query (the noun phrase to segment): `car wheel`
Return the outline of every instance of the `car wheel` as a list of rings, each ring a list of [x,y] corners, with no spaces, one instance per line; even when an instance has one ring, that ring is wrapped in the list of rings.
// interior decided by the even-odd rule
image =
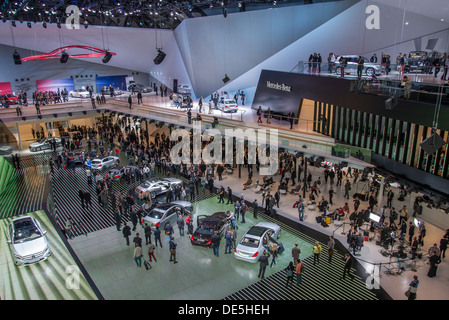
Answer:
[[[279,232],[277,236],[277,238],[278,240],[281,236],[281,230],[279,230]]]
[[[341,67],[337,67],[335,70],[335,73],[338,75],[342,74],[341,73]]]
[[[375,73],[373,68],[367,68],[365,72],[367,76],[372,77],[374,74]]]
[[[156,194],[154,191],[150,193],[150,195],[152,199],[156,198]]]
[[[16,266],[20,266],[20,263],[16,260],[14,260],[14,265]]]
[[[37,150],[38,151],[42,151],[42,147],[38,147]]]

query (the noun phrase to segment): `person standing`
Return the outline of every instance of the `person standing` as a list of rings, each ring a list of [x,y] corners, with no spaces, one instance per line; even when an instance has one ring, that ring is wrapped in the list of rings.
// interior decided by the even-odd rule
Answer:
[[[130,212],[130,219],[132,223],[133,227],[132,231],[135,231],[136,229],[136,227],[138,223],[137,211],[136,213],[135,208],[133,205],[132,208]]]
[[[344,271],[342,279],[345,280],[346,274],[351,277],[351,281],[352,280],[354,279],[354,275],[351,275],[352,261],[352,259],[349,253],[346,253],[344,257],[344,261],[345,263],[344,267]]]
[[[298,243],[295,243],[295,245],[292,249],[292,254],[291,252],[293,259],[293,260],[295,267],[298,261],[299,261],[299,257],[301,252],[300,248],[298,247]]]
[[[304,217],[304,205],[302,201],[303,200],[299,200],[297,206],[297,208],[300,222],[301,221],[303,221]]]
[[[164,227],[165,235],[166,233],[169,242],[170,242],[172,237],[174,233],[174,230],[169,221],[168,221]]]
[[[440,256],[441,258],[445,258],[445,255],[447,248],[449,238],[446,236],[444,236],[440,241]]]
[[[296,277],[296,284],[299,285],[302,283],[302,273],[304,269],[303,268],[303,261],[302,263],[300,259],[298,259],[297,262],[295,269]]]
[[[137,266],[139,269],[141,266],[141,262],[143,254],[142,255],[142,250],[141,246],[137,243],[135,245],[134,254],[133,256]]]
[[[259,269],[258,278],[263,279],[264,279],[265,270],[269,263],[269,255],[267,251],[264,251],[262,255],[262,256],[259,257]]]
[[[345,199],[349,199],[349,192],[351,189],[351,184],[348,179],[347,181],[346,179],[345,187],[344,185],[345,190],[345,194],[343,195],[347,198]],[[338,186],[338,183],[337,184]]]
[[[142,244],[142,238],[141,238],[139,233],[136,233],[136,235],[133,240],[133,243],[138,244],[141,248]]]
[[[157,262],[157,260],[154,254],[155,249],[155,245],[154,244],[150,242],[148,249],[148,251],[149,261],[152,262],[153,257],[154,259],[154,261]]]
[[[170,260],[168,261],[172,262],[173,260],[174,264],[178,263],[178,261],[176,259],[176,249],[177,245],[174,240],[175,240],[174,237],[171,237],[169,242]]]
[[[132,109],[132,98],[130,94],[128,97],[128,101],[129,109]]]
[[[232,205],[233,200],[232,199],[232,189],[229,187],[227,187],[228,199],[227,204],[226,202],[227,206],[230,202]],[[218,172],[218,169],[217,170]]]
[[[290,128],[292,131],[293,127],[294,119],[294,115],[293,111],[290,111],[288,115],[288,119],[290,123]]]
[[[66,222],[65,229],[66,235],[68,239],[72,239],[74,238],[72,230],[74,226],[74,223],[71,217],[70,216]]]
[[[416,253],[418,248],[419,243],[418,245],[418,241],[416,235],[414,238],[413,236],[413,242],[412,240],[411,247],[412,259],[413,261],[416,257]]]
[[[140,90],[137,94],[137,103],[140,104],[142,103],[142,94]]]
[[[180,234],[180,236],[184,236],[184,231],[185,223],[183,218],[181,214],[178,215],[177,224]]]
[[[332,235],[331,237],[330,235],[329,240],[327,245],[328,247],[328,262],[331,263],[335,248],[335,241]]]
[[[161,234],[161,229],[160,231],[159,226],[156,226],[156,228],[154,232],[155,244],[156,247],[159,241],[160,248],[161,247],[162,249]]]
[[[262,112],[263,114],[262,108],[260,105],[257,111],[258,120],[257,121],[258,123],[262,123],[263,122],[261,116],[262,118]]]
[[[123,236],[125,237],[127,246],[129,246],[129,236],[131,236],[131,229],[127,224],[126,222],[124,225],[124,227],[122,231]]]
[[[254,219],[258,219],[258,206],[259,206],[256,198],[253,203],[253,215]]]
[[[293,284],[293,276],[295,269],[294,265],[292,261],[290,261],[288,266],[287,266],[285,270],[286,270],[287,280],[286,287],[288,287],[289,283]]]
[[[322,249],[322,248],[318,241],[315,244],[314,249],[313,247],[314,255],[314,266],[317,262],[319,265],[319,260]]]
[[[81,201],[81,205],[84,210],[84,205],[85,193],[83,189],[84,188],[80,188],[79,192],[79,196]]]
[[[414,275],[413,279],[409,285],[409,289],[408,294],[409,292],[408,299],[409,300],[416,300],[416,296],[417,290],[419,283],[418,276],[416,275]]]
[[[118,206],[114,211],[114,219],[116,223],[116,227],[117,231],[121,231],[121,214],[120,209]]]
[[[145,224],[144,232],[146,244],[147,245],[152,243],[151,236],[152,233],[151,226],[146,223]]]
[[[215,256],[219,257],[219,253],[220,239],[220,234],[219,236],[218,231],[215,231],[213,235],[211,237],[211,245],[213,249],[213,252]]]
[[[359,57],[357,63],[357,77],[360,79],[362,76],[364,65],[364,58],[360,56]]]
[[[232,243],[232,239],[231,230],[228,230],[225,235],[225,254],[231,254]]]

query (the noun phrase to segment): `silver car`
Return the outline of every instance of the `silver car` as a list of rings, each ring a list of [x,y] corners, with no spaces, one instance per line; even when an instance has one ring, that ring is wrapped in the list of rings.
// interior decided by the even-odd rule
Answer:
[[[105,168],[110,167],[116,166],[120,161],[118,157],[114,156],[106,156],[108,157],[93,159],[91,162],[92,170],[98,170],[100,171]]]
[[[44,150],[53,148],[52,147],[52,143],[53,139],[56,141],[56,145],[57,147],[61,146],[61,140],[60,138],[49,138],[47,139],[43,139],[31,144],[29,147],[30,151],[34,152]]]
[[[141,193],[145,194],[149,192],[152,199],[156,198],[159,195],[166,193],[171,186],[172,190],[176,185],[182,185],[182,180],[175,178],[164,178],[160,180],[148,180],[143,183],[135,188],[136,193]]]
[[[161,204],[156,207],[150,211],[148,213],[143,219],[143,220],[151,225],[164,227],[167,222],[174,222],[177,218],[178,214],[185,216],[189,214],[193,214],[193,207],[191,203],[186,201],[175,201],[173,202]]]
[[[335,73],[340,76],[341,72],[340,59],[341,57],[345,59],[347,64],[345,68],[345,73],[349,73],[353,75],[357,76],[358,63],[359,55],[344,55],[339,57],[335,64]],[[363,57],[364,62],[364,66],[363,73],[367,76],[372,77],[373,75],[378,76],[382,74],[382,68],[380,64],[371,63],[367,58]]]
[[[256,225],[251,227],[248,231],[242,238],[239,242],[234,250],[234,257],[240,260],[246,261],[252,263],[256,263],[265,250],[270,247],[273,242],[276,243],[276,239],[280,237],[281,232],[281,228],[277,224],[268,222],[261,222]]]
[[[25,265],[29,265],[46,260],[51,254],[51,253],[47,238],[45,236],[46,232],[41,227],[38,221],[32,217],[28,216],[24,216],[12,220],[7,230],[7,240],[14,256],[14,263],[16,266]]]
[[[218,102],[216,108],[213,100],[210,100],[209,103],[210,107],[212,107],[222,111],[223,112],[237,112],[238,110],[238,105],[235,101],[234,99],[227,99],[221,98]]]

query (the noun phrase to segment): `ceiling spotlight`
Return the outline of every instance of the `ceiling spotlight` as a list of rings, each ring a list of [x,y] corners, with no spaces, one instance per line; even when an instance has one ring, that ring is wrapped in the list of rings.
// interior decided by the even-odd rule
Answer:
[[[112,54],[110,52],[106,51],[105,55],[102,60],[103,63],[108,63],[110,60],[112,56]]]
[[[68,59],[69,59],[69,55],[64,51],[65,52],[62,52],[60,60],[61,63],[67,63]]]

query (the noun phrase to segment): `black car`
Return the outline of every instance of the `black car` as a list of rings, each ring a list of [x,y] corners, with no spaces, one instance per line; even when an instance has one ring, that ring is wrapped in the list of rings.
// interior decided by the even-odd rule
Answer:
[[[221,237],[226,223],[226,212],[216,212],[210,216],[202,215],[197,216],[197,228],[193,234],[190,238],[192,245],[196,245],[200,246],[209,247],[211,246],[211,238],[215,231],[218,231]]]

